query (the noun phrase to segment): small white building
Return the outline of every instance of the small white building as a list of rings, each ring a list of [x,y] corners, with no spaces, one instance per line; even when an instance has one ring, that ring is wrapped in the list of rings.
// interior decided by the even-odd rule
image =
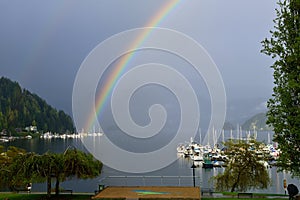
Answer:
[[[25,130],[29,132],[37,132],[37,126],[28,126],[30,127],[26,127]]]

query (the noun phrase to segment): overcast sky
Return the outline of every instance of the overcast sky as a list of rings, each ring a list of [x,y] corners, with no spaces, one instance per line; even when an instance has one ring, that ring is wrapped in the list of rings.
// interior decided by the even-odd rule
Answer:
[[[46,100],[49,104],[70,114],[72,113],[72,89],[76,74],[82,62],[92,49],[101,42],[113,35],[126,30],[145,26],[148,22],[166,2],[161,0],[142,1],[138,0],[81,0],[64,1],[58,0],[45,1],[35,0],[20,1],[12,0],[1,0],[0,5],[0,76],[5,76],[20,83],[23,87],[37,94]],[[271,95],[273,85],[271,65],[273,61],[268,57],[260,53],[262,39],[270,36],[269,31],[273,26],[276,4],[275,0],[253,0],[249,1],[233,0],[191,0],[182,1],[158,26],[176,30],[186,34],[201,44],[208,52],[220,70],[225,86],[228,102],[228,118],[233,121],[244,120],[248,117],[264,110],[264,104]]]

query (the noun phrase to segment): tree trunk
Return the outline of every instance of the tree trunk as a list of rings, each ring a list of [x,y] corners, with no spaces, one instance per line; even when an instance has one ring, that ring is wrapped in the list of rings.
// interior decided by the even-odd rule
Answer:
[[[47,179],[47,197],[49,197],[50,199],[51,195],[51,176],[48,176]]]
[[[59,183],[59,179],[57,176],[56,180],[55,191],[55,195],[59,195],[59,187],[60,181]]]
[[[235,188],[237,184],[237,182],[235,182],[232,187],[231,190],[231,192],[234,192],[235,190]]]
[[[238,185],[240,177],[241,172],[239,172],[236,180],[231,189],[231,192],[234,192],[237,185]]]

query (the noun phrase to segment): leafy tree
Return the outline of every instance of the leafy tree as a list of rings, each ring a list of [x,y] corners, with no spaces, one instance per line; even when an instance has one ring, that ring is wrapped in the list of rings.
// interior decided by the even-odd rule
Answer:
[[[83,179],[89,178],[93,178],[99,175],[101,171],[102,167],[102,163],[94,158],[91,153],[86,153],[77,149],[72,149],[68,148],[64,153],[64,169],[66,177],[75,177]]]
[[[27,161],[26,167],[26,171],[30,171],[31,173],[30,175],[32,179],[32,182],[47,182],[47,194],[49,198],[51,195],[51,181],[59,167],[61,167],[61,161],[59,160],[60,156],[58,154],[50,153],[46,152],[48,153],[46,153],[42,155],[37,155]]]
[[[55,192],[57,196],[59,193],[59,186],[61,182],[74,177],[81,179],[93,178],[100,175],[102,167],[102,163],[94,158],[91,154],[85,153],[76,149],[68,149],[63,153],[53,153],[47,152],[42,155],[40,155],[33,153],[28,153],[24,150],[15,147],[11,147],[5,152],[4,147],[0,146],[0,187],[7,187],[13,190],[23,189],[27,183],[38,182],[46,182],[47,186],[47,196],[50,197],[51,195],[52,180],[55,179]]]
[[[32,126],[37,126],[37,124],[35,120],[32,121]]]
[[[60,181],[63,181],[70,178],[75,177],[80,179],[84,179],[93,178],[99,176],[101,172],[102,167],[102,163],[94,158],[91,154],[83,152],[77,149],[72,149],[68,148],[61,156],[58,161],[62,161],[60,163],[60,167],[57,168],[55,172],[56,184],[55,190],[56,194],[59,194],[59,187]]]
[[[101,172],[102,167],[102,163],[99,161],[94,159],[92,155],[81,151],[76,149],[67,149],[64,153],[58,154],[48,152],[42,155],[38,156],[34,159],[30,161],[33,163],[28,165],[33,167],[31,170],[35,173],[32,175],[33,179],[40,181],[47,181],[47,193],[49,197],[51,194],[51,179],[54,178],[56,182],[55,185],[55,192],[57,196],[59,193],[59,188],[60,182],[62,182],[73,177],[76,177],[81,179],[92,178],[99,176]]]
[[[293,176],[300,176],[300,103],[300,19],[300,0],[281,0],[278,2],[279,8],[276,10],[277,16],[273,23],[275,23],[274,30],[271,31],[271,39],[266,39],[262,42],[263,46],[262,52],[270,56],[276,60],[271,67],[274,71],[274,85],[272,98],[268,102],[268,123],[274,127],[274,141],[277,142],[281,152],[280,156],[277,162],[280,170],[289,170]]]
[[[239,140],[236,141],[230,140],[224,143],[227,148],[226,152],[227,158],[227,166],[223,174],[220,174],[214,177],[217,190],[221,191],[228,190],[232,192],[237,191],[245,191],[249,189],[263,189],[268,187],[271,183],[266,167],[264,166],[264,162],[266,158],[262,150],[263,147],[262,144],[254,140],[249,141]]]
[[[5,151],[3,146],[0,146],[0,153],[1,151],[0,158],[0,186],[10,188],[11,190],[15,190],[15,188],[19,187],[24,186],[24,184],[28,183],[28,177],[22,176],[26,174],[21,173],[22,167],[24,163],[26,152],[25,150],[14,147],[9,147],[7,151]]]
[[[9,186],[10,189],[14,191],[21,190],[25,189],[25,187],[27,184],[32,182],[32,173],[31,168],[28,167],[29,161],[34,159],[37,155],[34,153],[22,153],[14,157],[11,163],[8,167],[8,174],[6,174],[8,180],[6,181]]]

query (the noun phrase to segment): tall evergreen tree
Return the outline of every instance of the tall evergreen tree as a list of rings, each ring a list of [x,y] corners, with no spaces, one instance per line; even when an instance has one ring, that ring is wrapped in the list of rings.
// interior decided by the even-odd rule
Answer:
[[[266,39],[262,42],[263,46],[262,52],[270,56],[276,60],[272,66],[274,73],[274,85],[272,98],[268,102],[268,123],[274,127],[274,141],[279,143],[278,145],[282,152],[278,161],[278,165],[281,170],[288,170],[295,176],[300,176],[300,110],[300,0],[280,0],[278,3],[277,16],[273,23],[275,23],[274,30],[271,31],[271,39]]]

